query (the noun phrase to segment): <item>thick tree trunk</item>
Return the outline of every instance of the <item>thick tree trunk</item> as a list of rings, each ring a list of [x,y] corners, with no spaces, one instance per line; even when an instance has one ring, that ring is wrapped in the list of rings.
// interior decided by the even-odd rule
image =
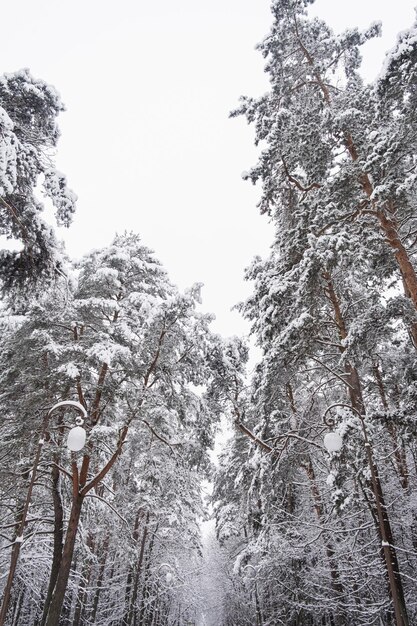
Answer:
[[[375,499],[383,557],[386,568],[389,584],[389,590],[393,604],[396,626],[409,626],[408,618],[398,560],[394,544],[392,532],[388,513],[380,481],[377,467],[373,459],[370,443],[366,439],[365,444],[369,464],[371,471],[372,488]]]
[[[380,207],[372,198],[374,190],[374,186],[368,173],[363,171],[359,176],[359,182],[363,191],[370,203],[372,208],[371,210],[365,210],[364,213],[368,213],[373,215],[378,219],[380,227],[385,236],[387,242],[393,250],[400,272],[403,281],[405,294],[410,298],[413,303],[415,309],[417,310],[417,275],[406,248],[401,240],[395,218],[395,213],[392,206]],[[296,33],[300,48],[309,64],[314,68],[314,73],[318,84],[322,92],[326,104],[330,107],[332,103],[329,90],[322,78],[320,73],[315,67],[313,57],[305,47],[302,42],[297,31]],[[352,134],[348,131],[345,136],[345,145],[353,161],[356,162],[359,158],[359,156]],[[414,344],[417,350],[417,324],[413,324],[410,331]]]
[[[377,214],[378,220],[385,235],[387,243],[393,248],[395,257],[399,266],[406,290],[406,294],[412,301],[417,311],[417,277],[415,269],[411,262],[407,251],[400,238],[397,227],[395,216],[389,217],[382,211],[378,209]]]
[[[371,214],[377,218],[382,231],[388,244],[392,249],[402,278],[405,295],[410,298],[416,311],[417,309],[417,275],[406,248],[402,241],[398,231],[398,227],[395,215],[394,207],[388,203],[385,210],[377,205],[371,198],[374,188],[368,173],[363,173],[359,179],[362,188],[365,194],[370,201],[372,209],[363,211],[366,213]],[[358,154],[352,137],[349,133],[346,138],[346,144],[353,161],[358,160]],[[417,349],[417,324],[412,324],[410,331],[415,346]]]
[[[383,211],[379,210],[376,213],[382,230],[385,236],[387,242],[393,250],[401,275],[404,287],[404,291],[406,296],[411,299],[415,309],[417,310],[417,275],[407,251],[400,238],[397,227],[395,216],[389,218]],[[417,350],[417,323],[411,324],[410,332],[414,345]]]
[[[90,454],[91,450],[85,453],[82,462],[80,472],[74,459],[72,463],[73,475],[73,499],[69,522],[62,554],[61,562],[49,609],[47,618],[45,622],[45,626],[58,626],[60,617],[63,607],[64,599],[69,577],[82,505],[84,498],[90,490],[97,487],[113,466],[121,452],[128,431],[129,421],[120,432],[118,445],[115,451],[105,465],[88,484],[88,472],[90,465],[91,458]]]
[[[74,494],[70,517],[63,550],[61,564],[50,604],[45,626],[58,626],[63,605],[70,572],[80,517],[83,500],[83,497],[78,494]]]
[[[54,513],[54,531],[53,556],[49,582],[46,597],[44,603],[44,608],[41,622],[41,626],[44,626],[48,612],[50,603],[57,578],[62,558],[63,542],[63,529],[64,515],[61,495],[60,490],[60,473],[56,464],[59,460],[55,457],[51,472],[52,482],[52,490]]]
[[[392,531],[380,481],[377,467],[375,463],[364,420],[365,410],[360,379],[356,368],[346,361],[346,371],[348,375],[348,388],[350,401],[353,409],[360,418],[363,431],[368,464],[371,471],[371,485],[377,511],[378,529],[382,545],[382,553],[389,584],[389,592],[392,599],[396,622],[396,626],[409,626],[397,555],[393,542]],[[341,311],[340,303],[333,286],[330,273],[323,273],[327,286],[327,294],[332,304],[336,323],[341,341],[347,337],[347,327]],[[345,352],[342,346],[339,351]]]
[[[389,203],[384,207],[380,207],[372,198],[374,186],[368,173],[363,170],[358,177],[360,185],[369,202],[371,209],[362,211],[376,217],[387,242],[393,250],[402,279],[406,296],[410,298],[417,311],[417,275],[405,245],[404,245],[398,232],[393,203]],[[300,48],[307,62],[312,68],[316,80],[327,106],[331,107],[332,103],[330,92],[327,86],[315,64],[313,55],[307,49],[300,38],[296,24],[295,33]],[[344,142],[350,156],[355,163],[360,158],[352,134],[348,131],[345,135]],[[417,350],[417,324],[412,324],[410,332],[414,345]],[[311,188],[320,186],[314,184]]]

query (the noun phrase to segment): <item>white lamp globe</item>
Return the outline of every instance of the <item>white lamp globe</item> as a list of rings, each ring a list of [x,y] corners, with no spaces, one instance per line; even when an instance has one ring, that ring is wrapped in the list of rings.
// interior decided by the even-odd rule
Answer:
[[[67,441],[67,446],[71,452],[75,452],[80,451],[84,446],[86,442],[86,433],[85,429],[80,426],[75,426],[69,431]]]
[[[324,440],[324,446],[328,452],[335,452],[340,451],[343,445],[343,441],[341,437],[338,433],[334,432],[330,432],[325,435]]]

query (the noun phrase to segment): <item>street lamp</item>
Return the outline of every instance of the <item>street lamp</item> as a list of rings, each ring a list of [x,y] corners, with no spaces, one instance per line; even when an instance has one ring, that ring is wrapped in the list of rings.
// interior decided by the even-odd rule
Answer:
[[[86,440],[86,432],[83,427],[84,421],[87,417],[87,412],[84,406],[75,401],[66,400],[59,402],[52,407],[48,413],[48,417],[57,409],[63,407],[72,407],[77,409],[82,414],[75,419],[75,426],[68,432],[67,445],[68,449],[73,452],[78,452],[84,447]]]
[[[336,452],[340,451],[343,445],[343,441],[342,437],[338,433],[333,430],[335,423],[333,419],[327,417],[328,413],[334,408],[341,406],[347,408],[351,408],[347,405],[341,404],[334,404],[327,408],[323,416],[323,420],[325,424],[329,427],[330,431],[324,437],[323,442],[326,449],[329,453]]]
[[[247,564],[241,568],[241,574],[245,570],[250,569],[251,573],[248,577],[253,585],[253,591],[255,600],[256,620],[256,626],[260,626],[263,622],[262,612],[261,607],[258,590],[258,572],[257,568],[250,564]]]
[[[157,568],[157,572],[158,574],[161,569],[163,574],[165,574],[165,580],[167,584],[171,583],[174,577],[173,568],[169,563],[161,563]]]
[[[341,437],[338,433],[334,432],[330,432],[325,435],[323,443],[325,447],[329,453],[336,452],[340,451],[343,445],[343,441]]]

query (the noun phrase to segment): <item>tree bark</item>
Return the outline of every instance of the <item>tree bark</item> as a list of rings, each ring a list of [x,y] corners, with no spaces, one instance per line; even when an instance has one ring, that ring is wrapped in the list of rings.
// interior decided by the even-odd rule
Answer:
[[[387,242],[394,251],[394,256],[397,262],[403,282],[405,295],[410,298],[417,312],[417,274],[412,264],[407,251],[400,238],[397,228],[395,216],[389,217],[381,210],[377,210],[376,214]],[[417,350],[417,324],[413,323],[410,328],[410,332],[413,340],[414,345]]]
[[[342,313],[339,299],[334,288],[332,278],[329,272],[326,271],[322,273],[326,283],[325,292],[332,305],[334,316],[334,320],[337,328],[340,341],[343,342],[348,337],[348,330],[344,319]],[[349,399],[353,408],[360,414],[364,413],[364,404],[360,380],[357,370],[348,360],[345,360],[346,381],[348,384],[348,391]],[[343,345],[339,348],[342,355],[345,351]]]
[[[62,558],[63,542],[63,531],[64,515],[61,495],[60,492],[60,473],[56,463],[59,458],[54,458],[55,462],[52,467],[51,471],[52,483],[52,490],[54,513],[54,532],[53,555],[48,588],[44,604],[44,608],[41,622],[41,626],[44,626],[48,612],[50,603],[57,578]]]
[[[375,501],[377,513],[378,529],[382,545],[383,558],[388,578],[389,590],[393,605],[397,626],[409,626],[397,555],[393,542],[392,532],[388,513],[385,503],[377,467],[373,455],[364,419],[365,409],[359,375],[356,369],[351,363],[346,362],[346,370],[349,375],[349,396],[352,407],[361,420],[368,463],[371,473],[371,486]],[[327,294],[333,306],[336,324],[338,328],[340,340],[344,340],[347,336],[347,327],[341,311],[340,304],[334,289],[331,277],[328,273],[323,273],[327,284]],[[339,349],[344,353],[344,346]]]
[[[134,620],[134,626],[146,626],[146,620],[147,605],[146,600],[149,596],[149,586],[148,582],[149,576],[149,571],[150,567],[155,535],[156,528],[150,540],[146,557],[146,562],[144,568],[144,581],[142,595],[141,604],[139,612],[139,618],[137,621],[137,613],[135,613]]]
[[[82,505],[83,501],[83,497],[78,494],[74,494],[69,522],[63,550],[61,563],[50,605],[46,621],[44,626],[59,626],[59,622],[69,577],[79,523]]]
[[[129,619],[130,609],[132,594],[132,586],[134,577],[135,569],[135,564],[133,563],[130,567],[128,573],[125,590],[125,610],[124,615],[122,621],[123,624],[129,624]],[[139,536],[139,523],[141,515],[140,508],[136,515],[134,527],[132,535],[134,541],[137,544]]]
[[[16,535],[13,544],[8,575],[3,595],[3,600],[0,612],[0,626],[4,626],[8,610],[13,582],[19,558],[23,537],[23,533],[26,525],[27,517],[37,473],[39,463],[43,447],[45,434],[47,425],[47,416],[43,424],[41,436],[39,440],[32,468],[30,480],[21,516],[20,521],[16,530]]]
[[[364,193],[371,204],[372,209],[367,211],[362,211],[373,215],[378,219],[380,227],[386,238],[387,242],[393,250],[403,282],[406,296],[410,298],[417,311],[417,275],[406,248],[402,242],[398,232],[393,206],[379,207],[375,201],[371,199],[374,190],[374,186],[368,172],[361,172],[359,176],[359,182]],[[314,57],[306,48],[301,39],[295,21],[295,34],[302,52],[307,62],[312,68],[316,81],[319,86],[327,106],[331,108],[332,102],[329,90],[314,62]],[[351,133],[346,131],[344,142],[349,154],[354,162],[358,161],[359,157],[358,151]],[[414,344],[417,350],[417,324],[412,324],[410,331]]]
[[[387,573],[389,584],[389,590],[393,605],[396,626],[409,626],[409,622],[408,618],[398,560],[394,544],[392,532],[387,508],[385,502],[377,467],[374,461],[370,443],[368,442],[365,428],[363,423],[366,450],[371,473],[372,488],[375,499],[379,527],[379,531],[382,547],[382,551]]]

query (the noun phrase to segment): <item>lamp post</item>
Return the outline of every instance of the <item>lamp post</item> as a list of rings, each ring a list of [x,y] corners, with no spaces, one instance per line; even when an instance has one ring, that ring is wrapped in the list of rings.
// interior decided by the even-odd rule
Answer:
[[[10,601],[11,591],[23,540],[23,534],[27,521],[27,517],[42,451],[45,441],[45,437],[51,415],[56,409],[71,407],[77,410],[81,415],[75,419],[76,424],[70,431],[68,437],[67,446],[72,453],[81,450],[85,443],[86,437],[86,433],[82,425],[87,415],[86,409],[79,402],[67,400],[56,403],[48,412],[44,420],[40,438],[38,444],[32,468],[28,489],[21,517],[12,548],[9,571],[4,591],[0,614],[0,626],[4,626]]]
[[[161,563],[156,569],[156,581],[155,579],[156,595],[150,609],[150,614],[147,619],[153,623],[155,613],[159,614],[163,608],[163,604],[160,604],[160,598],[172,588],[171,584],[175,579],[175,569],[168,563]],[[159,577],[160,571],[164,579],[165,585]],[[161,593],[160,586],[163,588]]]
[[[70,407],[75,408],[82,414],[75,419],[75,426],[68,432],[67,445],[68,449],[72,452],[78,452],[84,447],[86,440],[86,432],[83,427],[84,421],[87,417],[87,412],[83,405],[75,401],[61,401],[53,406],[48,413],[47,418],[48,419],[52,412],[61,407]]]
[[[250,564],[247,564],[241,569],[244,570],[250,569],[252,573],[249,578],[253,584],[253,591],[255,600],[256,620],[256,626],[263,626],[263,619],[258,590],[257,578],[258,572],[254,566]]]
[[[328,407],[323,417],[323,419],[327,426],[332,426],[326,419],[327,414],[334,408],[339,407],[344,407],[355,413],[359,418],[361,424],[364,440],[364,445],[371,476],[371,485],[377,512],[378,528],[381,541],[381,545],[388,577],[389,589],[393,605],[396,626],[409,626],[409,625],[396,552],[392,542],[392,533],[390,523],[376,464],[373,456],[372,447],[369,439],[364,417],[358,410],[346,404],[339,403]],[[324,437],[324,445],[329,452],[339,451],[343,444],[342,438],[337,433],[331,432]]]
[[[341,437],[338,433],[334,432],[330,432],[325,435],[324,440],[324,445],[328,452],[335,452],[340,451],[343,445],[343,441]]]

